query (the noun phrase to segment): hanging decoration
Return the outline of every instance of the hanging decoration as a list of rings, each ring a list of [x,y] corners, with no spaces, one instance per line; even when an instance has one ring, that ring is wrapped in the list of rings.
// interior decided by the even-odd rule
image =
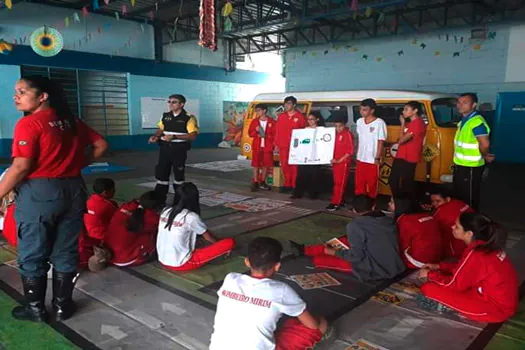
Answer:
[[[155,5],[155,11],[158,12],[159,6],[158,7],[158,2],[156,2]]]
[[[10,10],[11,10],[13,6],[12,0],[5,0],[5,5],[9,11]]]
[[[120,17],[118,12],[114,11],[116,12],[114,12],[116,20],[119,21]]]
[[[135,7],[136,0],[130,0],[131,6],[134,7]]]
[[[223,7],[221,11],[222,18],[223,17],[229,17],[233,10],[233,7],[230,1],[226,1],[226,2]]]
[[[453,57],[459,57],[460,56],[460,52],[454,52],[453,55]]]
[[[383,12],[380,12],[377,19],[377,24],[382,24],[384,22],[385,16]]]
[[[496,37],[496,32],[489,32],[487,38],[490,40],[494,40]]]
[[[322,53],[325,55],[327,55],[329,51],[327,50],[326,50]]]
[[[3,39],[0,39],[0,54],[4,55],[8,55],[12,52],[13,48],[13,45],[7,42]]]
[[[398,56],[403,56],[404,54],[404,50],[401,50],[397,52]]]
[[[411,45],[417,45],[417,39],[413,39],[411,43],[413,44]]]
[[[441,51],[438,50],[434,52],[435,57],[436,56],[440,56],[441,55]]]
[[[224,25],[223,23],[224,29],[223,27],[224,32],[230,32],[232,29],[233,24],[231,19],[230,17],[226,17],[224,20]]]
[[[425,49],[426,48],[426,44],[425,43],[421,43],[420,45],[421,49]]]
[[[366,18],[370,18],[371,17],[373,13],[373,9],[371,7],[367,7],[365,11],[365,14]]]
[[[99,10],[99,1],[97,0],[93,0],[92,8],[94,12],[95,11]]]
[[[476,44],[472,46],[472,49],[476,51],[480,50],[482,47],[482,45],[480,44]]]
[[[80,23],[80,18],[77,12],[76,11],[73,15],[74,22],[76,23]]]
[[[70,21],[69,17],[67,17],[64,19],[64,23],[66,28],[69,27],[70,23]]]
[[[200,17],[199,38],[199,46],[210,49],[213,51],[217,51],[217,42],[215,22],[215,4],[214,0],[200,0],[200,6],[199,13]]]
[[[110,1],[111,0],[103,0],[105,4],[105,5],[109,5]]]
[[[127,13],[127,7],[124,3],[121,8],[122,12],[122,16],[125,16]]]
[[[384,59],[381,57],[377,57],[376,59],[376,63],[377,61],[378,63],[382,61]]]
[[[351,5],[350,7],[352,11],[356,12],[358,9],[358,0],[351,0]]]
[[[82,9],[82,13],[83,17],[87,17],[88,15],[88,11],[87,6],[84,6]]]
[[[362,60],[368,60],[368,55],[364,54],[366,55],[362,55]]]
[[[58,54],[62,50],[64,45],[62,36],[59,31],[51,27],[44,26],[35,30],[32,34],[30,39],[30,43],[32,48],[34,52],[41,56],[46,57],[52,57]]]

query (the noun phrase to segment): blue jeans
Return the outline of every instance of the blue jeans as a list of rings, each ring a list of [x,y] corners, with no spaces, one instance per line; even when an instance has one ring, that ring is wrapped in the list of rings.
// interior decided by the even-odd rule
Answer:
[[[21,273],[25,277],[33,278],[46,275],[51,263],[56,271],[66,273],[75,271],[78,263],[78,238],[83,225],[83,216],[86,210],[87,192],[85,184],[81,177],[59,179],[47,178],[31,179],[21,184],[17,189],[17,193],[15,219],[18,227],[18,261]]]

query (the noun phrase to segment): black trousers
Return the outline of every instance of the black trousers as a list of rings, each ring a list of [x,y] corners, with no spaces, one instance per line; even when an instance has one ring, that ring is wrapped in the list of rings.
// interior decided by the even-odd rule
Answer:
[[[306,191],[312,199],[318,197],[319,191],[318,192],[321,169],[321,167],[317,165],[299,165],[298,168],[298,173],[296,181],[296,186],[293,193],[295,196],[302,197]]]
[[[405,160],[396,158],[393,162],[392,167],[391,173],[389,177],[389,183],[393,197],[405,196],[413,197],[415,190],[415,180],[414,180],[417,163],[412,163]]]
[[[453,182],[454,192],[454,196],[458,199],[463,201],[471,206],[474,210],[479,211],[482,177],[485,166],[475,167],[468,167],[455,165],[454,170]]]
[[[187,152],[189,148],[189,142],[166,142],[160,141],[159,159],[155,171],[155,175],[157,182],[155,190],[159,203],[165,205],[166,200],[169,189],[169,179],[172,168],[173,169],[174,175],[174,189],[176,190],[177,185],[183,185],[185,178],[185,165],[187,157]]]

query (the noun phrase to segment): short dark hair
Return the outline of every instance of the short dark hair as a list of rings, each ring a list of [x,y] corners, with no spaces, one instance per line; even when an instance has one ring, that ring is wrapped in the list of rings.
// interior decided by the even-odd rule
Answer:
[[[325,121],[320,111],[318,110],[311,110],[308,114],[314,116],[317,120],[317,126],[326,126]]]
[[[471,101],[474,103],[478,103],[479,100],[477,94],[472,92],[466,92],[468,93],[463,93],[458,96],[461,97],[470,97]]]
[[[375,100],[370,98],[364,100],[362,100],[360,105],[364,107],[370,107],[372,109],[376,109],[377,105]]]
[[[395,219],[404,214],[412,214],[419,213],[423,211],[422,207],[413,199],[408,196],[398,196],[394,197],[395,209]]]
[[[182,103],[186,103],[186,99],[183,95],[179,94],[173,94],[169,96],[169,99],[175,99]]]
[[[112,179],[108,178],[98,178],[94,181],[93,188],[94,193],[99,194],[115,189],[115,183]]]
[[[296,98],[293,96],[288,96],[284,99],[284,103],[291,102],[295,105],[297,104],[297,98]]]
[[[266,111],[268,110],[268,108],[266,104],[256,104],[254,107],[254,109],[262,109]]]
[[[283,248],[281,243],[277,240],[273,238],[267,237],[257,237],[250,242],[248,246],[248,259],[252,270],[261,271],[265,271],[270,269],[276,264],[280,262],[280,259]]]
[[[438,195],[444,198],[451,197],[451,195],[450,191],[445,188],[440,186],[441,187],[436,187],[431,189],[430,191],[430,195]]]
[[[354,197],[352,201],[352,205],[354,209],[357,213],[364,213],[372,210],[372,209],[374,205],[374,200],[370,197],[366,195],[358,195]]]
[[[417,101],[410,101],[406,103],[405,106],[408,106],[412,108],[413,109],[417,109],[417,114],[420,115],[421,115],[423,111],[423,107],[421,103]]]

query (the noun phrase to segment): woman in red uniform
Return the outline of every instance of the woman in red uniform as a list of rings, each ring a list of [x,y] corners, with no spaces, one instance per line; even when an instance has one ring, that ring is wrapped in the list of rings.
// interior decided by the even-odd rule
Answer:
[[[40,322],[46,320],[47,313],[44,305],[49,264],[53,264],[53,307],[58,321],[71,317],[75,309],[72,299],[72,294],[77,275],[76,271],[78,260],[78,236],[83,224],[83,216],[85,209],[87,192],[81,174],[81,169],[103,154],[107,148],[107,144],[102,137],[73,115],[67,103],[61,87],[47,78],[35,76],[23,78],[16,83],[14,101],[18,110],[26,114],[16,124],[13,137],[12,164],[8,172],[0,182],[0,199],[16,187],[17,193],[15,218],[18,228],[18,259],[25,297],[25,305],[13,308],[13,316],[18,319]]]
[[[518,282],[515,270],[507,255],[500,247],[503,235],[499,226],[485,216],[477,213],[464,213],[457,219],[453,232],[455,238],[464,241],[467,247],[459,263],[451,263],[429,264],[419,271],[419,277],[428,280],[421,288],[423,295],[459,312],[467,318],[481,322],[502,322],[510,318],[516,311],[518,307]]]
[[[135,266],[146,262],[150,255],[155,252],[155,247],[157,231],[160,217],[156,210],[157,202],[157,198],[154,191],[150,191],[143,194],[138,201],[134,200],[120,206],[119,210],[114,214],[111,220],[105,236],[105,244],[109,248],[113,255],[111,263],[118,266]]]

